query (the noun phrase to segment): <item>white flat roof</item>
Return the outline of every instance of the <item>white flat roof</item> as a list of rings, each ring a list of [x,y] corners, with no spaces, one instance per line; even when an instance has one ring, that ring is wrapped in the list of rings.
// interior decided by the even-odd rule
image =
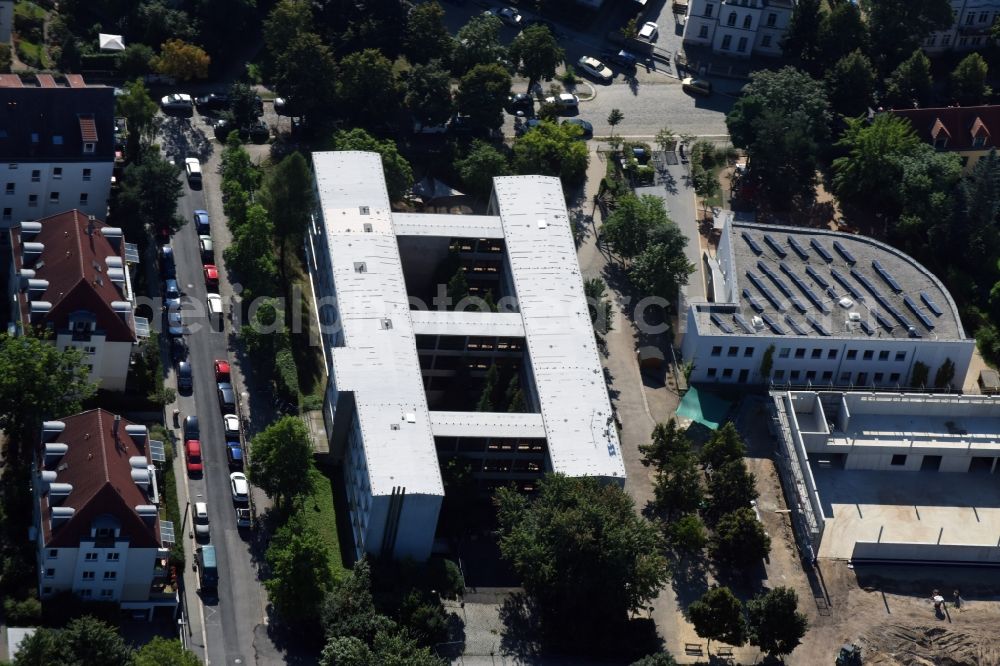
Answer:
[[[415,334],[440,335],[499,336],[504,337],[524,337],[525,333],[522,318],[519,313],[491,313],[472,311],[463,312],[432,310],[413,310],[410,314]]]
[[[422,236],[476,238],[502,238],[503,232],[500,217],[492,216],[419,213],[392,213],[393,221],[397,236]]]
[[[415,339],[380,157],[375,153],[353,152],[318,152],[313,154],[318,191],[345,344],[332,352],[334,383],[339,391],[353,391],[373,495],[391,494],[394,487],[404,487],[407,493],[440,495],[444,492],[416,350]]]
[[[620,445],[583,289],[583,283],[561,183],[557,177],[535,176],[494,177],[495,199],[502,222],[509,264],[523,321],[533,374],[545,425],[550,459],[553,471],[572,476],[593,476],[625,479],[625,471]]]
[[[432,431],[435,436],[450,437],[530,438],[543,438],[547,436],[541,414],[531,413],[463,412],[452,412],[434,411],[430,413]]]

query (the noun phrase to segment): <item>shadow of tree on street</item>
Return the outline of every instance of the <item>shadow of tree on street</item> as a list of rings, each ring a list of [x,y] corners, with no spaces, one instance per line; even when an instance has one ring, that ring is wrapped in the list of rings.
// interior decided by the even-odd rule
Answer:
[[[189,118],[169,116],[160,120],[159,131],[161,147],[166,157],[178,164],[186,157],[197,157],[201,162],[205,162],[211,155],[214,149],[213,143],[200,128],[193,126]]]
[[[540,623],[537,610],[532,601],[526,594],[519,592],[510,595],[505,599],[500,609],[499,617],[504,626],[501,636],[501,654],[515,654],[525,663],[533,663],[540,657],[541,649]]]

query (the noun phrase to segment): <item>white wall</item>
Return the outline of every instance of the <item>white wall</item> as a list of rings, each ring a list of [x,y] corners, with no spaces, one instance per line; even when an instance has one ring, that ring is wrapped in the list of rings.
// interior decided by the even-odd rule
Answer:
[[[978,564],[994,566],[1000,564],[1000,547],[994,545],[912,543],[881,543],[860,541],[855,543],[851,560],[896,560],[957,562],[969,564]]]
[[[968,51],[986,48],[991,42],[989,30],[1000,15],[1000,0],[951,0],[951,6],[955,19],[954,23],[943,30],[933,32],[927,38],[922,46],[924,51],[931,54],[937,54],[953,51]]]
[[[71,333],[57,335],[56,344],[61,350],[72,346],[84,352],[84,362],[90,366],[90,381],[99,382],[99,388],[108,390],[121,391],[125,389],[130,360],[133,347],[133,342],[107,342],[104,335],[92,334],[89,341],[73,341]]]
[[[96,548],[93,542],[86,541],[81,543],[79,548],[60,548],[56,558],[49,558],[49,549],[39,546],[39,591],[41,596],[46,597],[67,591],[71,591],[90,600],[135,601],[148,600],[158,549],[129,548],[127,541],[117,540],[113,548]],[[105,572],[115,572],[114,580],[105,580]],[[51,579],[45,577],[46,569],[56,569]],[[102,597],[102,590],[112,589],[112,597]],[[84,572],[93,572],[93,579],[84,580]],[[117,553],[118,560],[108,560],[109,553]],[[41,593],[44,588],[52,588],[48,594]],[[80,593],[84,590],[90,590],[89,596]],[[88,560],[87,556],[96,556],[95,560]]]
[[[87,215],[93,215],[102,222],[106,219],[113,167],[113,161],[96,162],[37,163],[0,164],[0,227],[8,228],[22,221],[38,219],[77,208]],[[84,169],[90,169],[89,180],[85,180]],[[13,194],[7,194],[10,183],[14,186]],[[86,203],[81,203],[81,194],[87,194]],[[37,196],[35,205],[31,205],[31,195]],[[51,198],[58,193],[58,199]]]
[[[787,29],[791,14],[790,7],[758,4],[752,0],[746,5],[731,3],[722,3],[715,0],[692,0],[689,5],[683,36],[684,44],[711,46],[715,53],[748,59],[752,54],[781,56],[781,41]],[[730,15],[734,16],[733,25],[729,25]],[[740,39],[746,39],[741,50]],[[748,16],[750,21],[748,26],[745,22]],[[773,13],[773,23],[769,24]]]

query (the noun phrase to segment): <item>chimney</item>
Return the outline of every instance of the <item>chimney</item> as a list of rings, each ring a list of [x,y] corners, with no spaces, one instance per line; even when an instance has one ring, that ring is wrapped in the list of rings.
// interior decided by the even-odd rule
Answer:
[[[20,225],[20,234],[22,241],[35,237],[42,229],[41,223],[36,221],[23,221]]]
[[[157,519],[158,513],[157,507],[153,505],[135,505],[135,511],[146,524],[151,526],[155,525]]]
[[[71,507],[64,507],[59,506],[51,508],[51,525],[53,529],[69,521],[75,513],[75,509]]]
[[[61,421],[45,421],[42,425],[42,441],[43,443],[52,441],[65,430],[65,423]]]
[[[22,265],[26,266],[30,266],[34,265],[44,251],[45,247],[43,243],[33,242],[24,242],[22,245]]]
[[[95,229],[96,218],[92,215],[89,215],[87,225],[86,232],[89,237],[93,237]]]
[[[125,431],[131,438],[138,448],[143,449],[147,440],[148,434],[148,430],[145,425],[131,424],[125,427]],[[143,465],[147,465],[144,457],[143,459]]]
[[[119,252],[121,251],[121,244],[123,236],[123,232],[121,228],[117,227],[104,227],[99,229],[99,231],[108,241],[115,250]]]
[[[113,428],[113,433],[116,444],[119,440],[119,430],[121,418],[119,414],[114,415]]]

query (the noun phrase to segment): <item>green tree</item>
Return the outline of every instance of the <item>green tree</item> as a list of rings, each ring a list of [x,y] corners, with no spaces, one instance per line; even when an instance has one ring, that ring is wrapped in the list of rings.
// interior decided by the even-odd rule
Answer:
[[[498,371],[495,363],[492,363],[487,371],[484,381],[479,400],[476,407],[476,411],[481,412],[490,412],[494,411],[494,403],[493,396],[497,389],[498,377]]]
[[[453,307],[454,307],[469,295],[468,283],[465,276],[465,270],[459,266],[447,285],[447,295],[450,300]]]
[[[790,654],[800,643],[808,628],[808,621],[805,615],[797,610],[797,594],[792,588],[778,587],[770,590],[765,594],[757,595],[747,603],[748,626],[749,642],[772,657],[780,657]]]
[[[295,105],[298,112],[312,124],[323,124],[329,120],[336,105],[338,70],[331,50],[317,34],[307,32],[296,35],[286,47],[276,56],[274,82],[275,91]]]
[[[803,114],[805,129],[816,143],[821,144],[828,138],[830,117],[829,105],[823,85],[802,71],[787,66],[777,71],[759,70],[752,73],[750,82],[743,88],[743,95],[735,104],[725,119],[734,143],[737,147],[752,149],[758,137],[755,121],[768,110],[783,116],[789,116],[797,112]]]
[[[649,238],[649,243],[635,259],[628,270],[628,276],[635,286],[646,294],[662,298],[669,304],[676,303],[681,288],[687,284],[690,275],[696,271],[695,266],[686,258],[685,249],[688,239],[675,223],[671,222],[666,225],[654,228]]]
[[[381,631],[376,634],[373,642],[372,651],[374,658],[373,663],[383,666],[445,666],[445,661],[433,654],[428,647],[422,647],[406,629],[393,631]]]
[[[136,43],[128,45],[121,55],[119,62],[119,70],[122,75],[129,78],[142,76],[151,72],[151,62],[155,54],[152,48],[143,43]],[[159,43],[157,40],[151,43]]]
[[[311,3],[306,0],[280,0],[273,6],[264,22],[261,30],[265,45],[271,61],[271,68],[286,51],[298,36],[315,32]]]
[[[52,343],[28,332],[17,337],[0,334],[0,427],[8,436],[8,454],[13,462],[18,458],[16,454],[20,443],[34,441],[33,433],[43,420],[74,413],[80,410],[82,402],[94,394],[96,386],[89,381],[89,367],[84,365],[82,351],[70,346],[61,351]]]
[[[895,199],[901,177],[901,169],[895,157],[914,151],[920,142],[908,120],[889,113],[880,113],[870,123],[864,118],[846,118],[847,128],[837,145],[848,152],[833,161],[834,172],[833,189],[842,200],[856,205],[898,211],[900,202]]]
[[[452,98],[450,76],[448,72],[443,68],[440,60],[430,60],[423,64],[417,64],[409,71],[405,80],[406,95],[405,102],[414,117],[424,125],[433,126],[442,124],[450,118],[454,111],[454,103]],[[417,5],[418,8],[426,5]]]
[[[61,656],[60,662],[67,664],[99,664],[111,666],[130,666],[133,662],[131,649],[120,636],[115,628],[102,621],[90,616],[83,616],[72,620],[64,629],[58,631],[57,642]]]
[[[351,636],[338,636],[330,639],[324,647],[319,660],[320,666],[368,666],[375,663],[375,657],[368,645],[358,638]]]
[[[62,657],[57,636],[57,631],[43,627],[38,627],[34,633],[24,638],[19,645],[13,661],[14,666],[52,666],[60,664]]]
[[[521,31],[513,41],[508,50],[509,59],[517,66],[519,72],[528,79],[528,90],[531,91],[540,79],[551,80],[555,75],[556,69],[565,57],[565,53],[547,26],[540,24],[535,24],[527,27]]]
[[[711,640],[715,640],[737,647],[742,646],[746,641],[746,624],[744,619],[742,605],[728,587],[713,587],[704,593],[701,598],[691,604],[688,609],[688,616],[698,636],[709,641],[709,653]]]
[[[159,45],[172,38],[176,38],[189,42],[195,41],[197,37],[196,27],[190,16],[186,11],[172,7],[162,0],[155,0],[139,4],[134,21],[131,21],[125,39],[132,37],[133,42],[126,47],[125,54],[132,46],[141,45],[149,49],[149,57],[146,61],[148,66],[149,59],[154,55],[151,48],[145,45]]]
[[[328,640],[339,637],[355,638],[367,645],[372,643],[376,634],[382,631],[391,630],[396,626],[390,619],[379,613],[376,609],[372,592],[371,571],[368,561],[362,557],[355,565],[348,576],[334,584],[325,596],[320,613],[320,620]]]
[[[667,578],[667,563],[661,552],[661,539],[655,528],[636,513],[632,501],[618,485],[602,483],[593,477],[571,478],[552,473],[539,481],[537,492],[531,499],[511,488],[500,488],[493,497],[498,513],[500,550],[503,558],[511,564],[523,582],[526,592],[537,602],[544,626],[589,645],[617,634],[630,612],[645,606],[657,594]]]
[[[946,358],[939,367],[935,374],[934,386],[939,389],[950,388],[955,375],[955,364],[950,358]]]
[[[866,17],[872,44],[878,45],[878,53],[882,60],[881,71],[886,72],[896,67],[902,60],[919,47],[933,30],[943,29],[953,23],[955,19],[948,0],[863,0],[861,5]]]
[[[503,109],[510,93],[511,81],[510,74],[499,64],[493,63],[485,65],[475,65],[461,78],[456,95],[457,107],[462,114],[469,117],[469,122],[477,126],[493,129],[500,127],[503,122]]]
[[[758,373],[760,377],[766,380],[770,379],[773,366],[773,358],[775,349],[774,345],[769,345],[764,351]]]
[[[581,129],[572,125],[559,125],[544,120],[539,126],[515,139],[513,147],[513,165],[515,173],[559,176],[565,186],[582,182],[589,162],[590,155],[585,142],[579,140]]]
[[[667,538],[672,548],[682,554],[692,555],[700,553],[708,543],[708,535],[704,524],[697,514],[691,513],[682,516],[670,524],[667,529]]]
[[[136,238],[162,228],[175,228],[184,222],[177,219],[177,202],[183,191],[183,183],[179,180],[180,169],[172,163],[168,161],[157,151],[149,151],[141,163],[133,163],[126,167],[122,178],[121,187],[116,199],[118,212],[125,221],[125,232],[127,237]]]
[[[493,187],[493,178],[499,176],[505,176],[510,174],[510,167],[506,155],[491,144],[475,139],[471,144],[466,155],[455,162],[456,170],[469,192],[482,199],[489,197]]]
[[[667,421],[659,423],[655,426],[649,443],[639,445],[639,450],[642,455],[642,462],[644,466],[653,466],[658,469],[662,469],[668,467],[675,456],[691,453],[691,442],[674,417]]]
[[[250,480],[275,500],[276,507],[287,510],[289,505],[312,491],[312,480],[307,471],[312,468],[312,447],[308,431],[301,419],[293,416],[285,416],[270,425],[254,437],[251,443],[250,464],[248,468]]]
[[[654,481],[654,506],[669,519],[678,514],[687,514],[698,510],[704,499],[701,471],[693,454],[679,454],[672,458],[668,467],[660,468]]]
[[[924,105],[931,99],[933,82],[930,69],[931,65],[929,60],[922,50],[916,49],[910,57],[898,65],[886,81],[886,102],[891,105],[902,106]]]
[[[708,508],[709,519],[718,520],[723,516],[739,509],[749,507],[752,501],[758,497],[755,475],[749,472],[744,461],[740,459],[727,462],[712,471],[709,482],[709,490],[711,497]]]
[[[241,82],[236,82],[229,89],[230,102],[228,111],[233,123],[232,127],[241,128],[249,127],[258,119],[257,108],[257,96],[255,90],[248,84]]]
[[[770,551],[771,540],[758,520],[753,510],[749,507],[743,507],[723,516],[715,526],[715,532],[710,541],[710,548],[713,558],[722,565],[743,568],[759,563]]]
[[[911,387],[924,387],[928,385],[929,371],[929,367],[925,364],[919,361],[918,361],[913,364],[909,383]]]
[[[783,52],[785,56],[799,61],[804,69],[818,73],[819,43],[820,28],[822,20],[820,0],[800,0],[795,5],[782,45]]]
[[[154,57],[151,62],[152,67],[160,74],[182,81],[207,78],[211,58],[202,48],[178,39],[170,39],[162,44],[160,54]]]
[[[607,122],[611,128],[611,136],[614,137],[614,133],[615,127],[621,123],[624,119],[624,114],[619,108],[614,108],[608,113]]]
[[[931,146],[921,141],[919,146],[909,154],[897,156],[895,160],[902,173],[898,198],[901,203],[901,211],[896,230],[900,243],[909,253],[922,258],[924,265],[935,266],[933,258],[938,254],[930,248],[948,248],[952,242],[950,237],[956,206],[956,194],[962,175],[961,158],[955,152],[937,151]]]
[[[160,636],[156,636],[136,652],[134,666],[198,666],[202,664],[195,654],[185,649],[178,639],[166,639]]]
[[[334,579],[330,567],[329,548],[313,527],[302,520],[299,514],[293,514],[289,521],[277,530],[272,537],[266,553],[266,561],[271,575],[264,583],[273,606],[282,619],[290,624],[298,624],[304,628],[318,624],[319,613],[327,593],[333,586]],[[307,466],[299,468],[300,476],[309,476],[301,472]],[[296,417],[285,417],[301,423]]]
[[[341,59],[338,69],[337,92],[337,99],[343,114],[364,126],[375,126],[385,121],[394,113],[402,100],[401,91],[397,82],[391,61],[377,49],[369,48],[362,51],[349,54]]]
[[[626,194],[617,200],[615,208],[601,226],[601,234],[603,241],[611,245],[619,255],[625,259],[631,259],[640,255],[649,245],[650,237],[654,230],[667,227],[670,223],[662,198],[652,195],[642,195]]]
[[[126,83],[123,87],[123,93],[115,98],[116,110],[117,114],[126,118],[128,130],[127,153],[131,161],[139,161],[143,148],[151,143],[155,135],[155,129],[154,120],[158,111],[158,106],[151,98],[142,80],[137,80]]]
[[[701,450],[701,461],[715,470],[730,462],[743,460],[746,455],[747,450],[742,438],[733,424],[730,420],[712,434]]]
[[[221,156],[221,174],[224,181],[234,181],[247,193],[254,192],[259,186],[261,179],[261,171],[253,162],[249,154],[239,139],[235,132],[231,132],[227,138],[226,145]]]
[[[655,137],[655,142],[660,150],[662,152],[666,152],[675,145],[677,138],[676,134],[669,127],[662,127],[657,133]]]
[[[472,17],[466,25],[459,29],[456,35],[452,59],[453,74],[460,77],[470,71],[477,65],[486,65],[495,64],[506,58],[506,49],[500,40],[501,21],[496,16],[480,14]]]
[[[284,284],[286,273],[285,255],[288,243],[298,247],[308,227],[315,205],[315,198],[313,186],[313,177],[306,160],[300,152],[296,151],[287,156],[268,172],[263,184],[261,199],[264,206],[270,213],[279,254],[279,268]]]
[[[390,201],[399,201],[403,199],[413,186],[413,173],[410,164],[401,156],[395,143],[391,139],[381,140],[377,139],[362,129],[357,128],[349,130],[340,130],[333,136],[333,149],[343,151],[348,150],[376,152],[380,154]]]
[[[960,61],[951,75],[951,91],[953,96],[960,105],[967,106],[982,104],[991,93],[990,87],[986,83],[988,72],[988,66],[986,61],[978,52],[972,52]]]
[[[854,2],[832,3],[830,11],[822,16],[818,38],[819,61],[823,68],[816,74],[821,74],[847,55],[856,51],[863,53],[868,51],[868,39],[867,28],[858,6]]]
[[[258,296],[274,294],[278,275],[277,263],[273,243],[274,227],[268,215],[268,211],[259,204],[253,204],[248,207],[245,220],[232,230],[232,242],[224,251],[225,264],[237,274],[244,288],[242,296],[246,301]]]
[[[968,177],[961,182],[956,194],[956,213],[948,233],[949,247],[955,256],[961,256],[968,272],[989,283],[993,282],[995,259],[994,249],[1000,244],[1000,230],[996,224],[1000,210],[1000,161],[994,148],[987,155],[978,160]]]
[[[444,63],[450,62],[453,45],[453,39],[444,21],[445,13],[441,5],[435,0],[414,5],[408,14],[404,47],[404,52],[411,63],[422,64],[435,60]]]
[[[584,294],[588,304],[588,313],[594,326],[595,334],[607,334],[613,327],[613,305],[607,297],[607,288],[603,280],[599,278],[592,278],[584,281]]]
[[[830,102],[833,110],[842,115],[852,117],[864,114],[873,102],[875,86],[877,75],[870,61],[859,49],[840,58],[827,73],[826,78]]]

